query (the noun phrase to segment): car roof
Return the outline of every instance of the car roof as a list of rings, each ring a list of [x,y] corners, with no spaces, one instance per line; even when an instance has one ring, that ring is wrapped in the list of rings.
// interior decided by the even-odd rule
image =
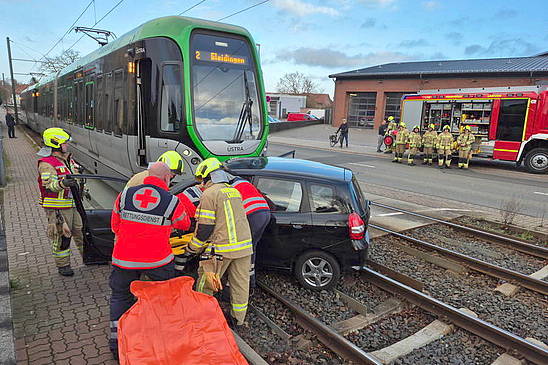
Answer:
[[[225,163],[229,170],[237,174],[246,175],[244,174],[259,175],[263,172],[274,173],[282,175],[286,175],[302,177],[309,177],[325,179],[335,181],[350,181],[352,178],[352,172],[345,168],[307,160],[276,157],[249,157],[245,158],[237,158],[229,160]]]

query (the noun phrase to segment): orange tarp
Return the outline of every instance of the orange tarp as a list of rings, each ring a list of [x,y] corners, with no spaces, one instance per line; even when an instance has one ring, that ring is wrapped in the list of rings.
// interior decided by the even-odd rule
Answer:
[[[162,365],[243,365],[248,363],[240,352],[231,331],[215,298],[192,290],[194,279],[185,276],[165,281],[134,281],[131,285],[131,291],[139,300],[120,318],[118,329],[120,364],[125,365],[147,364]]]

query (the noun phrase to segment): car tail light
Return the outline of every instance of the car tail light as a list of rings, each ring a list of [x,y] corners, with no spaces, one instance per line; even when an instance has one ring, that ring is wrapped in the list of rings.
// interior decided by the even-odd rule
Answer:
[[[349,233],[350,239],[355,240],[360,240],[364,238],[365,234],[365,226],[364,222],[360,216],[356,213],[354,212],[349,215],[348,220]]]

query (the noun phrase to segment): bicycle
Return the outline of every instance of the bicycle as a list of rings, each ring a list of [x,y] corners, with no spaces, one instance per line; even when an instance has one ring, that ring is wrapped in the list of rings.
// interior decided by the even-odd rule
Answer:
[[[336,133],[329,136],[330,146],[333,147],[338,143],[339,143],[341,139],[341,135],[337,133]]]

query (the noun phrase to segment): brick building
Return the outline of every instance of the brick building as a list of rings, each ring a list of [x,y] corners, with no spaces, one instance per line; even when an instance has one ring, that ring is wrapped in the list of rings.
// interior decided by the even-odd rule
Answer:
[[[389,116],[393,116],[399,119],[400,111],[400,101],[403,94],[413,93],[425,89],[445,89],[533,85],[548,82],[548,58],[547,53],[532,57],[434,61],[391,63],[330,75],[329,77],[335,79],[335,90],[333,126],[339,126],[342,118],[346,118],[352,127],[377,127],[383,119]]]

